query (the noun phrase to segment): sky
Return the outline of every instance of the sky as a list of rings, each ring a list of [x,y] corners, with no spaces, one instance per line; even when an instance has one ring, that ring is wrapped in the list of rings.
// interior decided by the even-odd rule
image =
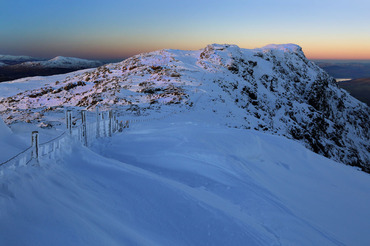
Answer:
[[[210,43],[235,44],[242,48],[256,48],[271,44],[294,43],[300,45],[308,58],[313,59],[370,59],[370,1],[366,0],[217,0],[189,0],[183,1],[175,0],[33,0],[0,0],[0,54],[19,55],[27,55],[39,57],[53,57],[59,55],[93,59],[114,59],[125,58],[136,54],[165,48],[195,50],[203,48]]]

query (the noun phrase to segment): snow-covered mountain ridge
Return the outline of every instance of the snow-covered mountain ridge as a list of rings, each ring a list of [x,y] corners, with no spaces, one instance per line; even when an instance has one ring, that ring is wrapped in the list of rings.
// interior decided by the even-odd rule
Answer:
[[[21,56],[5,55],[0,55],[0,61],[5,62],[3,63],[9,62],[14,63],[12,62],[17,62],[17,63],[21,62],[32,61],[40,60],[41,59],[29,56]]]
[[[67,75],[63,80],[50,80],[46,86],[1,99],[0,109],[5,120],[9,123],[20,120],[51,120],[48,116],[50,112],[66,106],[78,106],[93,110],[97,104],[107,108],[128,107],[128,111],[137,114],[149,114],[153,111],[169,106],[175,111],[197,110],[209,116],[203,120],[211,120],[230,127],[260,130],[296,139],[315,152],[341,162],[359,167],[368,172],[370,167],[369,109],[366,105],[351,97],[346,91],[339,89],[334,79],[305,57],[301,47],[293,44],[283,45],[271,45],[258,49],[242,49],[237,46],[212,44],[201,50],[195,51],[163,50],[137,55],[119,63],[106,65],[72,77]]]
[[[19,66],[30,67],[38,67],[51,68],[88,68],[97,67],[102,65],[102,62],[94,60],[89,60],[71,57],[68,57],[58,56],[54,58],[49,60],[43,61],[37,61],[25,62],[21,64],[19,64]]]
[[[20,56],[4,55],[0,55],[0,66],[12,65],[18,67],[29,67],[52,68],[66,68],[75,69],[90,68],[97,67],[103,65],[102,61],[82,59],[80,58],[70,57],[58,56],[48,60],[44,58],[37,58],[29,56]]]

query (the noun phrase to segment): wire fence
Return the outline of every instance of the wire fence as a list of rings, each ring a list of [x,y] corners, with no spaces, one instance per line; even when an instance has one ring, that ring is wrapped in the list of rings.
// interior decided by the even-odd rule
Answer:
[[[66,121],[67,129],[63,133],[56,137],[43,143],[39,143],[39,135],[37,131],[32,132],[31,137],[31,146],[0,164],[0,167],[11,167],[24,166],[32,162],[36,165],[41,157],[50,156],[50,158],[58,150],[66,149],[73,141],[77,141],[86,146],[90,145],[92,142],[101,137],[109,137],[126,127],[128,127],[127,123],[118,122],[116,115],[113,111],[103,112],[96,111],[96,120],[92,122],[87,123],[86,116],[86,111],[81,111],[81,124],[72,128],[72,111],[66,111]]]
[[[97,107],[96,114],[96,119],[88,123],[86,119],[86,110],[81,111],[81,124],[73,127],[72,116],[72,111],[68,110],[67,109],[65,118],[66,122],[66,131],[54,138],[43,143],[39,143],[39,135],[37,131],[32,132],[31,138],[32,142],[31,146],[16,155],[1,163],[0,162],[0,167],[6,166],[10,167],[23,166],[27,165],[32,162],[38,165],[39,158],[47,156],[53,158],[55,153],[59,150],[70,148],[72,142],[79,142],[86,146],[88,146],[96,140],[102,137],[109,137],[118,132],[122,132],[123,129],[128,128],[133,124],[153,121],[158,120],[162,120],[171,116],[179,112],[173,111],[164,115],[160,115],[156,117],[141,119],[130,119],[123,121],[118,121],[116,113],[112,111],[100,112]],[[194,107],[198,102],[201,96],[196,101],[195,99]]]

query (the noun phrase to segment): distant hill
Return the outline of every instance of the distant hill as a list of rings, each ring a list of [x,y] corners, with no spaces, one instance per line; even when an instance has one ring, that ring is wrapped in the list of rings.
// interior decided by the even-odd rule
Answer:
[[[34,76],[45,76],[57,74],[61,74],[87,68],[91,68],[98,67],[104,64],[103,62],[94,60],[89,60],[77,58],[69,57],[58,56],[52,59],[48,60],[42,60],[35,58],[24,56],[8,56],[0,55],[0,82],[18,79],[20,78]]]
[[[0,64],[11,65],[19,64],[20,63],[30,61],[37,61],[46,60],[42,58],[37,58],[29,56],[22,56],[4,55],[0,55]]]
[[[50,68],[57,68],[74,69],[78,69],[98,67],[104,64],[100,61],[83,59],[71,57],[69,57],[58,56],[54,58],[46,61],[37,61],[25,62],[17,65],[17,66],[26,67],[31,67]]]
[[[339,82],[338,85],[342,88],[346,90],[354,97],[370,106],[370,76],[369,78],[365,78],[357,79],[352,80],[343,82]]]

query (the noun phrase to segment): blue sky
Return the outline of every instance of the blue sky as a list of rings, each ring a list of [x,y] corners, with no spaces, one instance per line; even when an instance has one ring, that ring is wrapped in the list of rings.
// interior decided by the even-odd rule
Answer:
[[[210,43],[232,43],[244,48],[260,47],[270,43],[296,43],[302,46],[307,56],[311,58],[341,59],[370,59],[370,1],[360,0],[345,1],[323,0],[258,0],[241,0],[221,1],[217,0],[175,1],[159,0],[155,1],[143,0],[129,1],[107,0],[0,0],[0,54],[20,54],[51,57],[58,55],[75,56],[89,58],[120,58],[143,52],[165,48],[190,49],[200,49]]]

